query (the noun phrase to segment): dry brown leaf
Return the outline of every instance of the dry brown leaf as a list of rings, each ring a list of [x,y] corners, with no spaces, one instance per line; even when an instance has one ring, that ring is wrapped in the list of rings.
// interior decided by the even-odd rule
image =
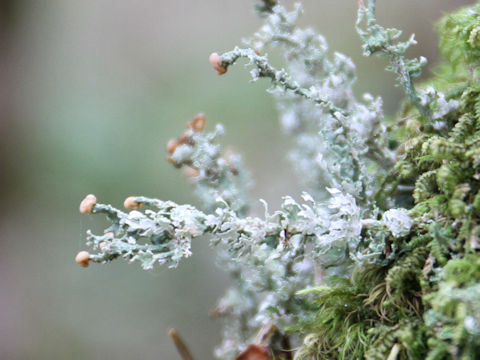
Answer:
[[[268,347],[261,346],[253,344],[251,344],[239,355],[236,358],[236,360],[270,360],[272,359],[270,355],[270,353]]]

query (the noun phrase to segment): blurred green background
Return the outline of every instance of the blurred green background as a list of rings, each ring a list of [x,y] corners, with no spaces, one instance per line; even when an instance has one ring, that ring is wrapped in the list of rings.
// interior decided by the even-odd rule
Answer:
[[[105,219],[78,214],[78,204],[87,193],[94,193],[100,201],[120,206],[127,195],[144,195],[197,204],[185,178],[165,161],[165,142],[181,134],[187,121],[198,112],[206,112],[210,130],[217,121],[223,123],[228,131],[223,141],[242,153],[253,175],[252,199],[265,198],[275,208],[284,194],[300,193],[285,156],[290,140],[278,129],[274,104],[266,92],[267,82],[249,83],[249,73],[240,66],[233,67],[224,77],[217,76],[208,63],[209,52],[229,50],[255,31],[260,23],[253,11],[254,1],[70,0],[1,0],[0,5],[0,189],[3,205],[0,209],[0,359],[180,359],[166,334],[169,327],[176,327],[188,343],[196,359],[210,359],[213,346],[220,341],[219,323],[209,318],[208,314],[228,284],[228,278],[215,265],[214,251],[205,243],[193,244],[194,255],[175,270],[160,269],[146,273],[137,266],[119,262],[106,266],[95,264],[84,270],[72,261],[78,250],[84,249],[84,235],[87,228],[101,229]],[[331,49],[352,56],[358,67],[357,91],[384,96],[386,114],[393,115],[402,97],[401,91],[394,87],[394,76],[383,71],[383,60],[362,58],[359,39],[355,33],[356,1],[338,0],[306,0],[303,23],[312,25],[328,39]],[[378,3],[378,16],[380,23],[414,32],[419,43],[410,56],[425,55],[433,64],[437,58],[436,39],[432,25],[443,13],[474,1],[460,0],[384,1]]]

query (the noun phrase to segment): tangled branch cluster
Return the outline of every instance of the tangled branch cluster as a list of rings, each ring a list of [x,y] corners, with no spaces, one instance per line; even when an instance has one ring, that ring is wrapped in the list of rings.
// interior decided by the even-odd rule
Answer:
[[[326,40],[311,29],[296,25],[303,8],[298,4],[289,12],[276,1],[265,1],[257,8],[265,23],[241,48],[210,56],[210,64],[221,75],[241,59],[246,59],[253,81],[269,78],[284,131],[295,140],[289,156],[303,181],[302,203],[286,195],[280,210],[271,213],[266,203],[264,217],[249,217],[248,175],[238,154],[223,151],[217,141],[224,128],[218,124],[213,132],[205,132],[206,117],[200,114],[188,123],[184,135],[167,143],[168,161],[177,168],[184,168],[205,208],[137,196],[127,198],[124,203],[127,212],[99,202],[89,194],[80,205],[81,213],[105,213],[110,223],[102,235],[87,231],[87,243],[95,253],[80,252],[75,260],[84,267],[90,262],[107,263],[118,258],[140,263],[145,270],[158,265],[177,266],[181,259],[191,256],[191,242],[209,240],[218,250],[218,260],[231,275],[233,285],[222,298],[215,313],[224,317],[223,341],[214,354],[220,359],[360,359],[473,359],[480,354],[479,284],[480,212],[480,154],[478,139],[480,128],[480,89],[476,83],[477,42],[480,26],[479,6],[454,14],[442,23],[441,39],[447,59],[440,87],[434,80],[418,90],[413,83],[427,59],[407,59],[404,52],[415,43],[413,35],[406,42],[399,41],[401,31],[380,26],[375,17],[375,0],[359,4],[357,27],[366,56],[377,53],[386,58],[408,98],[400,120],[387,135],[381,99],[366,93],[360,101],[354,96],[355,66],[347,56],[329,52]],[[279,47],[284,55],[284,69],[271,65],[266,52]],[[258,335],[268,323],[268,335],[259,340]],[[453,46],[456,41],[466,46]]]

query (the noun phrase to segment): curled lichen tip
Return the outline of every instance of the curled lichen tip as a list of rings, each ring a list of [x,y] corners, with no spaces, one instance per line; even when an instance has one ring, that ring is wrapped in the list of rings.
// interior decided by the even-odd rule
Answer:
[[[198,113],[193,119],[187,123],[187,128],[191,129],[196,132],[201,132],[204,130],[206,123],[206,118],[205,114],[201,113]]]
[[[74,261],[82,267],[87,267],[89,266],[90,254],[86,251],[80,251],[76,256]]]
[[[171,155],[173,154],[175,150],[178,145],[178,143],[176,139],[171,139],[167,142],[166,147],[167,153]]]
[[[81,202],[79,208],[80,213],[87,214],[91,213],[93,206],[96,205],[97,201],[96,196],[92,194],[88,194]]]
[[[227,68],[223,66],[221,58],[219,54],[215,52],[209,55],[209,61],[212,67],[216,70],[219,75],[221,75],[227,72]]]
[[[134,196],[130,196],[125,199],[124,204],[123,204],[126,209],[130,209],[137,210],[142,206],[142,203],[136,201],[136,197]]]

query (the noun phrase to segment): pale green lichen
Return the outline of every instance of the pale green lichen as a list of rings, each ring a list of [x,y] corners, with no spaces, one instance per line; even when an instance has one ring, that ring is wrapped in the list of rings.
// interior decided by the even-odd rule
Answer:
[[[106,263],[120,257],[149,269],[157,264],[175,267],[182,259],[191,255],[191,242],[207,239],[216,247],[219,261],[232,278],[233,285],[219,302],[216,313],[224,318],[223,342],[214,353],[220,359],[234,359],[253,341],[258,330],[267,323],[277,328],[267,344],[276,358],[291,359],[293,349],[295,359],[474,359],[480,356],[479,282],[480,214],[480,89],[477,84],[476,73],[480,5],[449,15],[439,25],[446,61],[433,80],[422,86],[415,86],[413,80],[419,75],[425,59],[407,59],[404,52],[415,43],[413,36],[406,41],[399,41],[401,31],[380,26],[375,18],[375,1],[360,2],[357,25],[365,55],[380,53],[386,57],[408,99],[397,123],[388,134],[379,98],[366,94],[361,102],[354,96],[355,66],[350,59],[339,53],[330,54],[325,39],[308,28],[300,28],[296,22],[303,9],[298,4],[289,12],[276,1],[264,0],[258,9],[265,23],[242,47],[211,58],[214,68],[222,74],[241,58],[247,58],[253,80],[270,79],[282,126],[295,142],[290,155],[307,189],[300,203],[286,195],[279,211],[270,212],[266,203],[264,217],[248,216],[248,177],[239,156],[223,152],[216,139],[224,130],[218,125],[212,133],[203,133],[203,126],[189,126],[183,136],[169,146],[169,161],[177,167],[185,168],[203,205],[203,209],[139,196],[126,203],[134,210],[123,212],[107,204],[91,203],[85,212],[106,214],[111,224],[100,236],[88,231],[87,242],[97,253],[90,255],[90,261]],[[274,47],[282,49],[285,69],[277,69],[268,62],[267,52]],[[395,150],[387,140],[387,135],[401,145]]]
[[[365,94],[362,101],[357,100],[352,91],[355,80],[355,67],[351,59],[340,53],[329,54],[326,40],[310,28],[303,29],[297,26],[297,21],[302,11],[301,4],[296,4],[294,10],[289,12],[281,5],[274,6],[265,19],[265,24],[246,43],[248,49],[236,49],[221,55],[222,65],[227,68],[240,57],[245,57],[250,61],[246,64],[255,68],[251,72],[254,81],[264,77],[270,78],[272,85],[269,91],[274,94],[277,101],[283,129],[294,139],[295,145],[290,154],[291,160],[301,177],[303,183],[315,197],[326,197],[325,187],[329,186],[341,189],[352,195],[361,203],[365,203],[375,193],[375,182],[382,176],[384,169],[389,168],[393,162],[393,154],[386,144],[385,131],[381,99]],[[268,66],[266,52],[273,47],[281,48],[284,55],[286,69],[277,70]]]

